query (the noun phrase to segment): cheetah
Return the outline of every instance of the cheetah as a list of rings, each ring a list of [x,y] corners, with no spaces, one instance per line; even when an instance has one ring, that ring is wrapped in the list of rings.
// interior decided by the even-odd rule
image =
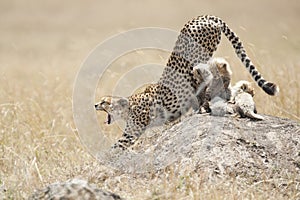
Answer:
[[[242,91],[248,93],[253,97],[255,94],[254,88],[253,88],[251,83],[247,81],[243,80],[239,81],[234,85],[235,86],[230,87],[231,92],[231,96],[230,101],[233,102],[234,102],[234,99],[238,93]]]
[[[231,95],[230,84],[232,73],[231,67],[227,61],[223,58],[216,57],[210,60],[207,65],[201,64],[195,67],[194,72],[194,77],[199,83],[197,84],[205,83],[203,86],[207,88],[198,88],[199,94],[197,94],[198,101],[204,104],[200,105],[199,112],[202,113],[206,112],[210,113],[211,111],[209,106],[209,102],[216,97],[220,97],[226,101],[230,100]]]
[[[210,103],[211,103],[210,110],[210,114],[213,116],[225,116],[227,114],[231,114],[233,113],[233,109],[230,103],[224,99],[218,96],[217,96],[213,98]]]
[[[60,183],[55,183],[50,185],[43,189],[39,190],[38,190],[28,199],[33,200],[47,200],[51,199],[56,200],[63,199],[74,200],[78,199],[87,200],[93,199],[94,200],[122,200],[122,198],[118,195],[108,192],[101,190],[90,184],[86,181],[84,180],[74,179],[66,182]]]
[[[275,84],[267,81],[263,78],[249,58],[239,38],[228,26],[224,21],[214,16],[207,15],[197,17],[185,24],[180,33],[161,76],[158,82],[151,86],[151,92],[140,93],[126,98],[120,97],[103,97],[100,102],[95,105],[96,110],[104,111],[108,113],[109,118],[118,118],[118,115],[125,117],[126,124],[124,132],[122,136],[112,147],[115,148],[126,149],[135,143],[135,142],[149,126],[163,124],[169,121],[174,121],[191,109],[197,110],[202,103],[197,96],[199,93],[199,83],[194,76],[193,69],[200,64],[207,64],[212,57],[220,42],[222,33],[226,36],[231,43],[237,55],[258,85],[269,95],[274,95],[279,92],[279,87]]]
[[[233,91],[232,100],[234,104],[233,108],[234,112],[238,113],[242,118],[247,117],[257,120],[264,120],[263,116],[257,114],[255,103],[253,99],[254,93],[254,89],[248,81],[238,81],[232,88]]]

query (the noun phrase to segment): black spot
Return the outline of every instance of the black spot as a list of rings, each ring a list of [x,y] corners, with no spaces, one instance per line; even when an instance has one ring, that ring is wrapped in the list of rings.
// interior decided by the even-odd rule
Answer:
[[[234,44],[236,44],[238,42],[238,38],[236,36],[232,42]]]
[[[175,119],[175,117],[174,116],[170,116],[169,119],[170,121],[174,121]]]
[[[250,65],[250,73],[256,68],[252,65]]]
[[[235,39],[235,36],[233,32],[231,32],[231,34],[229,38],[230,42],[234,37]]]
[[[259,81],[257,80],[261,79],[261,75],[260,74],[255,77],[255,81]]]
[[[228,29],[226,26],[225,35],[227,35],[227,37],[230,33],[229,27]],[[225,26],[225,25],[224,24],[224,26]]]
[[[261,79],[258,83],[258,84],[261,88],[266,81],[265,80]]]
[[[259,73],[257,71],[252,71],[252,76],[255,76]]]
[[[71,194],[71,190],[67,188],[67,193],[68,195]]]

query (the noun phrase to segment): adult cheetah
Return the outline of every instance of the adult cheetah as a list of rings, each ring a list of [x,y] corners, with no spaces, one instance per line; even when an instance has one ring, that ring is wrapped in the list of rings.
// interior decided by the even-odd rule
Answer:
[[[191,108],[197,110],[203,102],[198,102],[197,95],[203,95],[206,93],[201,89],[206,87],[204,83],[200,83],[195,79],[193,71],[195,67],[200,64],[206,64],[212,57],[221,39],[221,34],[224,33],[232,45],[236,53],[257,84],[269,95],[274,95],[280,90],[276,84],[266,81],[257,70],[247,55],[242,43],[239,38],[228,26],[224,21],[214,16],[206,15],[197,17],[186,23],[180,32],[174,48],[163,71],[162,75],[157,84],[152,85],[143,93],[131,96],[127,98],[121,97],[104,97],[100,102],[95,105],[96,110],[101,110],[108,113],[108,118],[115,118],[122,116],[126,121],[126,126],[123,135],[113,147],[118,148],[125,149],[133,144],[147,128],[153,125],[157,125],[177,119]]]

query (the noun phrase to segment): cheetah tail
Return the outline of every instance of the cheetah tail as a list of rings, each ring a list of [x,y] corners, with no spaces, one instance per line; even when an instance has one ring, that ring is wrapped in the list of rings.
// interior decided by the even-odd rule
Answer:
[[[247,113],[246,112],[246,116],[253,119],[258,120],[264,120],[264,117],[258,114],[256,114],[252,111]]]
[[[237,55],[240,59],[255,81],[258,85],[260,87],[268,94],[271,95],[275,95],[280,92],[279,91],[279,87],[274,83],[266,81],[258,71],[247,55],[242,43],[237,35],[229,28],[227,24],[220,19],[218,19],[218,23],[221,25],[221,29],[222,31],[231,43]]]

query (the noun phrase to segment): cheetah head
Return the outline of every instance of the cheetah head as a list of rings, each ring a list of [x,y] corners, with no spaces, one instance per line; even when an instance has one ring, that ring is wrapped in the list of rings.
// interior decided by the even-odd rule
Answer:
[[[107,113],[107,119],[106,123],[109,124],[110,124],[119,119],[126,119],[128,115],[129,109],[129,101],[128,99],[123,97],[109,96],[104,96],[106,97],[102,97],[100,101],[96,104],[95,105],[95,109],[99,111],[103,111]]]
[[[250,94],[252,96],[256,95],[255,94],[254,89],[251,84],[252,83],[246,82],[242,84],[240,88],[241,88],[241,90],[245,92]]]
[[[248,93],[252,96],[256,95],[255,94],[254,88],[253,87],[250,82],[244,80],[240,80],[242,81],[239,81],[233,86],[234,92],[238,93],[240,92],[244,92]]]
[[[224,58],[216,57],[217,58],[213,58],[210,62],[211,62],[211,66],[215,66],[218,71],[218,75],[228,77],[232,75],[232,71],[230,66],[229,64]]]

